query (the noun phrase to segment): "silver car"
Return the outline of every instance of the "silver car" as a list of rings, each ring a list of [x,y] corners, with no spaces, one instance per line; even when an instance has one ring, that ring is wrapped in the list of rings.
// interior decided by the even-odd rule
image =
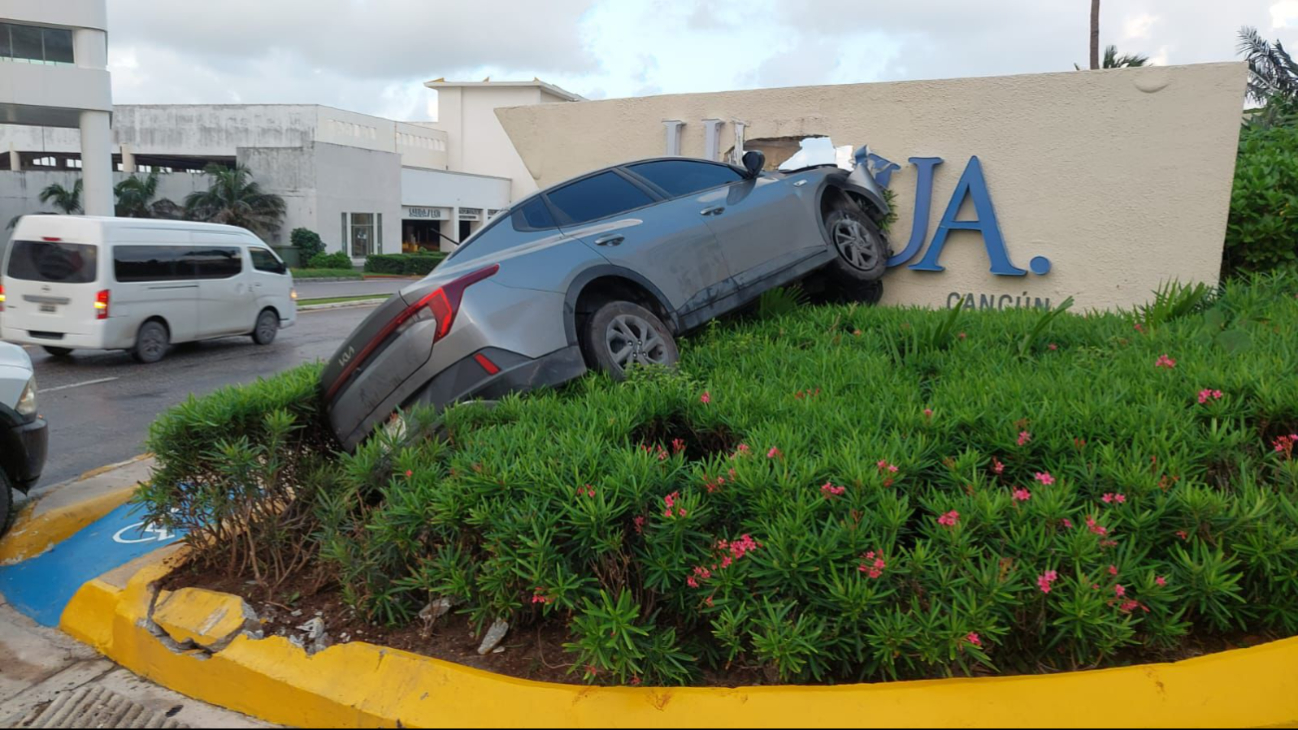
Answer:
[[[851,172],[827,164],[791,171],[764,171],[765,155],[754,150],[744,154],[742,167],[688,158],[649,159],[605,168],[557,185],[519,202],[467,240],[430,275],[393,296],[364,320],[324,367],[322,385],[329,421],[341,444],[351,450],[398,409],[420,403],[441,407],[456,401],[562,384],[596,367],[619,379],[632,364],[673,365],[679,357],[675,337],[751,302],[767,290],[803,280],[848,298],[877,302],[889,252],[880,224],[889,213],[882,191],[870,175],[863,147]]]

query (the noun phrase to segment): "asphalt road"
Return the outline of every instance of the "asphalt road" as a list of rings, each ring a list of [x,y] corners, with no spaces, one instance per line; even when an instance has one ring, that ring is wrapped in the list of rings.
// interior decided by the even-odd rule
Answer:
[[[281,331],[272,346],[258,347],[247,336],[176,346],[165,360],[152,365],[138,364],[125,352],[76,351],[69,360],[51,358],[39,348],[27,348],[36,370],[39,409],[49,422],[49,454],[39,487],[55,484],[102,465],[123,461],[143,452],[148,426],[160,413],[184,400],[190,394],[202,395],[228,384],[246,382],[307,362],[330,357],[341,342],[370,311],[371,306],[300,312],[295,326]]]
[[[293,282],[301,300],[359,296],[370,294],[393,294],[416,280],[404,279],[377,279],[346,281],[328,281],[324,282],[307,280]]]

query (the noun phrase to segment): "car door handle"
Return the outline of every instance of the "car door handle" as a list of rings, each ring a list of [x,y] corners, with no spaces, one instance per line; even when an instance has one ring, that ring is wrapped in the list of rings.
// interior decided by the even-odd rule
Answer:
[[[625,240],[624,236],[616,234],[610,234],[598,238],[593,242],[599,246],[616,246],[621,244]]]
[[[801,187],[807,184],[807,180],[803,179],[805,180],[800,180],[794,183],[793,186],[796,187]]]
[[[717,206],[715,207],[708,208],[701,211],[701,215],[706,216],[714,215],[718,215],[725,211],[725,206]]]

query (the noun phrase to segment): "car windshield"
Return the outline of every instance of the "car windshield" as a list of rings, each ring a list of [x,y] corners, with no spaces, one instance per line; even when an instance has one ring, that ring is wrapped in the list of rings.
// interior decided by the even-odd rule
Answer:
[[[11,248],[7,273],[12,278],[31,281],[55,283],[88,283],[97,279],[97,245],[59,242],[14,241]]]

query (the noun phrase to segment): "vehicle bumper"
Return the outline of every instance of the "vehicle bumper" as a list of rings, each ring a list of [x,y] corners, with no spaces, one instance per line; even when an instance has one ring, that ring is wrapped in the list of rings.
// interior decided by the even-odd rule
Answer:
[[[32,421],[10,426],[4,426],[5,434],[0,440],[5,446],[2,465],[16,489],[25,492],[39,480],[46,460],[48,437],[47,422],[39,417]]]
[[[11,343],[77,349],[120,349],[129,348],[133,343],[133,333],[119,333],[120,326],[110,320],[98,331],[90,333],[71,333],[38,331],[8,326],[0,326],[0,339]]]

